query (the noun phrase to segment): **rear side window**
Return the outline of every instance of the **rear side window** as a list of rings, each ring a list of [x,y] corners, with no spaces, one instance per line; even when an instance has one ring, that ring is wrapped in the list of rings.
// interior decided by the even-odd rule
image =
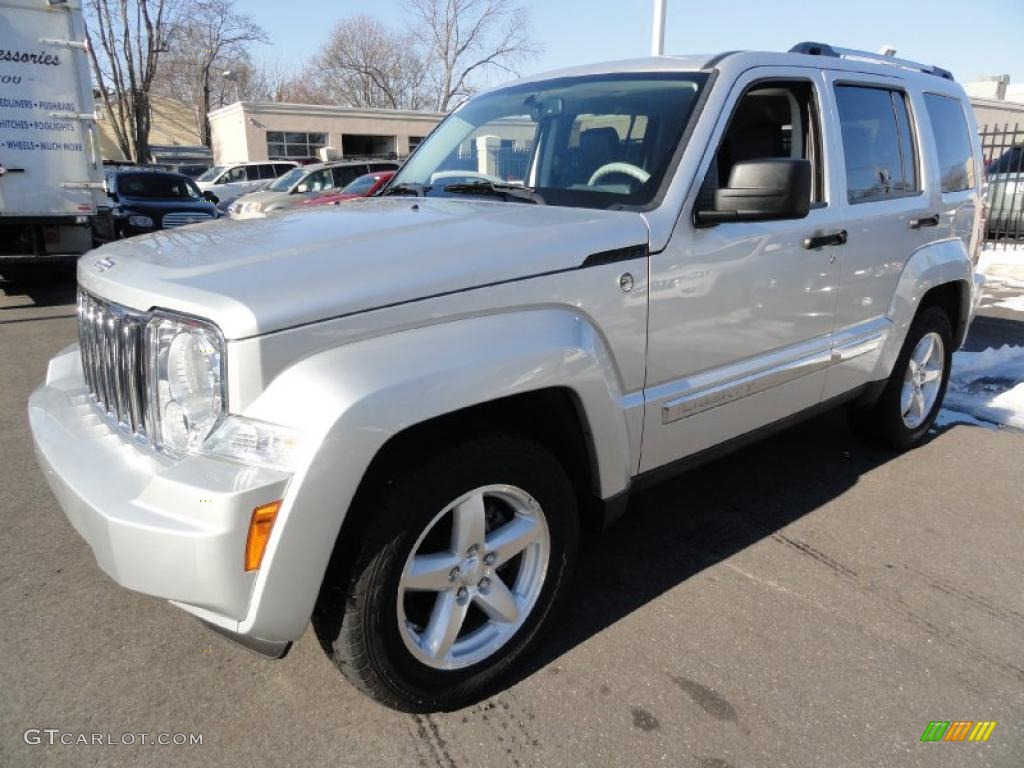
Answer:
[[[941,189],[944,193],[973,189],[976,180],[974,160],[966,119],[959,100],[935,94],[925,94],[925,102],[937,149],[940,171]]]
[[[286,173],[294,168],[296,166],[285,164],[277,164],[273,165],[275,178],[280,176]]]
[[[847,180],[847,193],[849,202],[858,203],[916,194],[920,189],[917,176],[916,149],[905,95],[899,91],[876,87],[840,85],[836,87],[836,97],[842,132]]]
[[[356,166],[335,166],[333,169],[335,187],[345,187],[356,178],[367,172],[365,164]]]
[[[261,168],[257,165],[250,165],[245,168],[248,181],[258,181],[260,177],[259,168]]]

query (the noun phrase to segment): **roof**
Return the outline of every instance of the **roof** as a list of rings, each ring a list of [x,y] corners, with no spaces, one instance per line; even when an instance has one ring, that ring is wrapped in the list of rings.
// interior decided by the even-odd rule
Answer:
[[[833,47],[822,43],[800,43],[790,51],[729,51],[713,54],[670,55],[603,62],[550,71],[529,76],[498,88],[558,78],[621,73],[678,72],[710,71],[716,69],[741,71],[757,66],[794,66],[818,69],[829,69],[874,74],[882,76],[925,77],[952,82],[952,75],[942,68],[865,51]]]

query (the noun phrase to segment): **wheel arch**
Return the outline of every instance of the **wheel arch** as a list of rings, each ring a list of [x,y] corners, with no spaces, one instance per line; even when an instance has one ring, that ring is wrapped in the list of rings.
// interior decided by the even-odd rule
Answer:
[[[925,246],[912,254],[902,269],[887,315],[892,325],[876,370],[875,379],[887,378],[895,363],[912,322],[922,308],[928,306],[940,306],[950,314],[950,321],[954,331],[954,348],[961,346],[966,336],[971,317],[973,276],[973,266],[965,245],[960,239],[950,239]]]
[[[555,308],[460,319],[376,337],[329,350],[295,364],[277,378],[246,411],[246,416],[290,425],[313,435],[317,445],[311,463],[292,480],[299,485],[280,511],[242,628],[267,639],[295,639],[308,621],[336,543],[358,539],[360,519],[348,519],[358,491],[396,452],[422,450],[431,440],[472,425],[491,425],[534,435],[565,464],[584,499],[610,498],[627,490],[635,461],[632,454],[638,435],[631,436],[618,372],[600,334],[582,314]]]

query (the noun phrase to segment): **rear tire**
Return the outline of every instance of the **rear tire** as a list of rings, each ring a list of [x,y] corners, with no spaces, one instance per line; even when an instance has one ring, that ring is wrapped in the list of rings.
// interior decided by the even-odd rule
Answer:
[[[334,562],[325,579],[312,624],[324,650],[347,678],[366,694],[392,709],[419,712],[456,709],[484,698],[535,641],[566,592],[578,545],[579,521],[574,488],[557,460],[540,444],[519,436],[486,436],[434,453],[411,471],[397,464],[369,489],[363,489],[350,515],[366,512],[368,521],[350,568]]]
[[[852,431],[870,442],[880,442],[897,450],[906,450],[920,443],[932,425],[941,407],[948,383],[951,366],[953,341],[950,321],[945,311],[938,307],[929,307],[920,312],[911,325],[892,372],[880,397],[871,409],[850,409],[849,421]]]

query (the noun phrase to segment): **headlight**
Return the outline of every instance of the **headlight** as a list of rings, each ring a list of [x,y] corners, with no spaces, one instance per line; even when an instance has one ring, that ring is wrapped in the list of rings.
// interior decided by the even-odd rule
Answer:
[[[140,215],[132,215],[128,217],[129,225],[140,228],[148,228],[153,226],[154,223],[151,217]]]
[[[154,444],[176,456],[197,449],[218,424],[225,409],[224,344],[220,333],[214,326],[197,320],[157,315],[150,324],[148,349],[150,358],[152,427]]]
[[[257,213],[261,211],[263,205],[259,202],[249,202],[245,204],[244,209],[247,212],[253,213]]]

